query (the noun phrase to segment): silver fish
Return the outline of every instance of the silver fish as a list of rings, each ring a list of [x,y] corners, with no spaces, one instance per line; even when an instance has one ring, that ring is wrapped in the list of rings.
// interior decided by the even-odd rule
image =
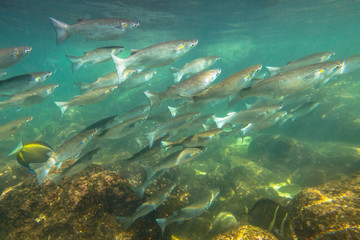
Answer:
[[[61,173],[48,176],[48,179],[55,183],[57,185],[59,185],[60,181],[66,176],[73,176],[79,173],[91,165],[94,160],[95,155],[101,150],[101,147],[99,147],[86,153],[80,158],[75,162],[68,167],[64,169]]]
[[[132,68],[139,69],[160,67],[168,65],[174,62],[198,44],[198,40],[193,39],[189,40],[181,40],[165,42],[157,44],[152,45],[146,48],[138,50],[133,50],[131,55],[124,59],[119,58],[112,54],[113,59],[118,73],[119,78],[121,78],[125,69]]]
[[[75,82],[76,85],[80,88],[83,93],[88,92],[94,90],[98,88],[104,87],[112,85],[116,85],[122,83],[124,81],[125,81],[135,73],[136,73],[136,69],[126,69],[124,73],[120,83],[119,83],[119,79],[117,73],[118,72],[113,72],[104,76],[97,78],[95,82],[91,83]]]
[[[228,77],[219,83],[212,86],[203,92],[192,97],[195,102],[200,101],[213,100],[225,98],[233,95],[237,93],[242,89],[248,86],[251,80],[260,69],[261,71],[262,65],[256,65],[249,67],[238,72]]]
[[[315,53],[301,58],[293,61],[291,61],[284,66],[280,67],[274,67],[266,66],[266,67],[270,74],[270,76],[274,76],[274,75],[288,71],[294,69],[302,67],[313,64],[324,62],[328,60],[334,56],[336,54],[333,52],[321,52],[319,53]]]
[[[92,19],[81,19],[78,23],[70,25],[50,17],[48,18],[56,31],[57,37],[57,44],[61,43],[68,38],[71,34],[81,35],[86,37],[86,39],[101,40],[111,40],[118,39],[124,35],[125,33],[134,28],[139,26],[139,22],[131,20],[116,18]]]
[[[109,86],[101,87],[89,92],[85,93],[84,94],[75,96],[73,99],[67,102],[55,102],[56,105],[60,108],[61,114],[62,116],[66,110],[70,107],[75,106],[80,106],[92,104],[102,101],[107,97],[116,89],[117,89],[118,85],[111,85]]]
[[[350,73],[359,69],[360,69],[360,54],[356,54],[358,55],[351,56],[347,58],[344,59],[345,63],[345,65],[343,73],[344,74]]]
[[[4,101],[0,102],[0,109],[3,109],[11,107],[22,108],[39,103],[43,101],[51,95],[52,95],[54,91],[58,88],[59,84],[47,84],[36,88],[14,95],[10,98]]]
[[[26,117],[19,119],[14,120],[5,124],[1,126],[0,127],[0,141],[5,140],[11,136],[15,134],[19,131],[27,124],[34,119],[31,116],[30,117]]]
[[[84,55],[80,57],[73,56],[66,54],[67,58],[72,62],[72,67],[73,71],[76,71],[80,69],[82,65],[86,64],[87,63],[91,64],[95,64],[107,61],[111,59],[111,57],[110,53],[116,55],[123,51],[125,47],[119,46],[108,46],[110,47],[105,47],[97,48],[95,49],[84,53]]]
[[[214,120],[218,128],[222,128],[224,126],[228,124],[236,125],[237,124],[245,125],[253,122],[259,119],[265,118],[273,114],[281,109],[283,107],[280,105],[275,105],[273,106],[267,106],[255,108],[248,109],[233,113],[229,113],[228,116],[222,118],[216,117],[214,117]]]
[[[8,68],[9,67],[17,63],[18,62],[30,53],[32,49],[31,47],[12,47],[10,48],[6,48],[0,49],[0,69]]]
[[[296,119],[306,115],[313,111],[314,109],[318,107],[320,103],[315,101],[316,102],[308,102],[301,105],[297,108],[291,111],[291,113],[287,114],[287,116],[283,118],[284,119],[280,122],[280,126],[281,125],[290,119],[291,119],[292,122],[296,120]]]
[[[186,63],[183,67],[184,68],[179,69],[172,67],[171,68],[172,73],[173,71],[174,81],[176,83],[180,82],[183,77],[189,75],[191,75],[202,72],[217,62],[220,58],[221,57],[215,56],[208,56],[206,57],[198,58],[190,62]]]
[[[156,220],[159,225],[161,229],[163,234],[165,230],[166,226],[173,222],[176,222],[181,223],[186,220],[196,217],[200,215],[211,206],[211,205],[220,192],[219,189],[214,189],[216,190],[211,190],[208,196],[204,197],[198,201],[195,202],[177,211],[173,212],[173,213],[170,217],[157,219]]]
[[[32,73],[20,75],[8,78],[0,81],[0,95],[3,96],[11,96],[16,94],[22,92],[29,90],[38,86],[42,83],[46,81],[52,74],[52,72],[34,72],[36,73]]]
[[[39,185],[44,181],[49,171],[52,166],[56,165],[58,170],[64,161],[70,158],[75,158],[88,144],[96,135],[97,131],[94,129],[90,129],[92,130],[83,131],[66,141],[59,147],[54,151],[49,153],[49,159],[44,163],[30,163],[29,166],[31,170],[35,172],[37,181]]]
[[[285,111],[280,111],[273,114],[267,118],[251,123],[247,126],[241,129],[240,130],[240,136],[243,138],[247,136],[249,136],[262,130],[273,126],[283,119],[285,116],[286,118],[287,112]]]
[[[143,166],[146,172],[146,179],[150,179],[153,175],[162,170],[172,168],[177,166],[191,161],[203,153],[208,149],[202,145],[201,147],[197,147],[187,148],[177,151],[169,155],[164,159],[157,165],[155,167]]]
[[[174,147],[181,146],[187,148],[192,147],[203,146],[207,144],[210,141],[214,139],[222,133],[224,131],[220,128],[216,129],[215,129],[195,134],[191,136],[182,138],[174,142],[166,141],[162,141],[161,143],[163,147],[167,150]]]
[[[168,90],[162,93],[158,93],[150,91],[146,91],[145,94],[150,100],[152,106],[158,105],[160,101],[166,99],[179,99],[200,93],[209,87],[212,82],[215,81],[221,72],[221,69],[215,69],[207,71],[192,76],[168,88]]]
[[[147,133],[147,137],[149,141],[149,146],[151,149],[153,141],[153,140],[159,136],[163,136],[167,134],[175,131],[179,128],[185,125],[194,120],[200,116],[199,112],[195,113],[191,113],[178,116],[170,119],[160,124],[153,132]]]
[[[301,68],[297,68],[265,79],[257,82],[250,86],[240,91],[237,97],[241,99],[243,98],[253,96],[259,96],[271,98],[285,96],[297,92],[313,89],[317,87],[320,87],[330,80],[329,79],[342,73],[344,66],[344,61],[328,61],[330,62],[325,62],[306,66]]]
[[[176,185],[174,184],[157,193],[153,195],[144,203],[139,207],[136,210],[134,214],[128,217],[116,217],[116,219],[122,222],[122,226],[126,229],[130,227],[133,222],[137,219],[145,216],[156,209],[168,198],[175,187]]]
[[[118,139],[129,135],[132,133],[145,122],[148,116],[149,115],[145,114],[143,115],[126,120],[108,129],[105,134],[104,133],[101,137],[105,139]]]
[[[119,86],[119,89],[131,89],[139,87],[143,85],[153,78],[154,76],[157,72],[156,70],[146,70],[139,72],[131,75],[127,78],[122,81]],[[129,70],[125,70],[125,74],[127,71]]]
[[[120,119],[124,121],[128,119],[136,117],[144,114],[148,114],[150,111],[150,105],[140,105],[126,112],[119,116],[119,120]]]

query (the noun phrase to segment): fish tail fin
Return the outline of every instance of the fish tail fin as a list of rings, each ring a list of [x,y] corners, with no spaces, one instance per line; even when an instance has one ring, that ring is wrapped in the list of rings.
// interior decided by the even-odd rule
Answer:
[[[172,148],[176,146],[177,145],[172,142],[166,141],[161,141],[162,148],[163,146],[166,152],[167,151]]]
[[[213,117],[215,124],[216,122],[217,128],[222,128],[224,126],[225,122],[224,123],[225,118],[223,118]]]
[[[10,156],[18,152],[23,148],[22,140],[21,138],[18,144],[8,155],[9,156]]]
[[[116,56],[112,53],[111,52],[111,56],[112,58],[117,71],[118,77],[119,82],[118,82],[119,84],[123,81],[124,77],[124,72],[126,68],[125,61],[125,60],[120,58]]]
[[[176,116],[178,112],[178,108],[174,107],[168,106],[168,108],[173,118],[174,117]]]
[[[49,175],[48,178],[50,180],[56,185],[58,186],[62,178],[62,174],[60,173],[61,174],[57,174]]]
[[[59,44],[66,40],[71,34],[68,29],[69,29],[69,25],[65,23],[55,19],[51,17],[49,17],[49,19],[56,31],[57,37],[57,44]]]
[[[137,187],[131,187],[131,190],[135,192],[139,197],[141,199],[143,199],[143,195],[144,195],[145,188],[141,186]]]
[[[131,225],[133,223],[133,219],[130,217],[117,217],[115,218],[121,222],[124,229],[128,229]]]
[[[280,127],[281,126],[290,119],[291,119],[292,123],[293,122],[295,121],[295,117],[291,114],[288,114],[282,118],[279,122]]]
[[[159,93],[154,92],[150,91],[146,91],[144,92],[147,97],[149,98],[151,107],[153,107],[157,105],[161,101],[161,97]]]
[[[47,165],[46,163],[30,163],[29,166],[32,171],[36,174],[36,178],[38,185],[41,185],[47,176],[48,173],[50,169]]]
[[[166,218],[162,218],[160,219],[156,219],[156,221],[160,227],[162,231],[162,236],[164,233],[165,229],[167,225],[167,223]]]
[[[61,118],[65,112],[69,107],[67,102],[55,102],[55,104],[60,108],[61,114]]]
[[[142,165],[143,169],[145,170],[146,176],[146,180],[150,179],[156,172],[153,172],[155,171],[151,168],[153,167]]]
[[[80,88],[80,90],[86,92],[92,90],[91,88],[91,84],[81,82],[77,81],[75,81],[76,86]]]
[[[181,72],[181,69],[176,68],[172,67],[170,68],[172,69],[170,69],[173,74],[174,80],[175,84],[176,83],[180,82],[183,76]]]
[[[82,58],[80,57],[73,56],[66,54],[66,56],[72,63],[72,71],[74,72],[80,69],[81,67],[84,63],[82,60]]]
[[[266,66],[266,68],[268,71],[271,77],[272,76],[273,76],[279,73],[280,69],[281,68],[277,67]]]
[[[149,142],[149,148],[151,148],[152,147],[155,136],[155,132],[150,132],[152,133],[146,133],[146,136]]]

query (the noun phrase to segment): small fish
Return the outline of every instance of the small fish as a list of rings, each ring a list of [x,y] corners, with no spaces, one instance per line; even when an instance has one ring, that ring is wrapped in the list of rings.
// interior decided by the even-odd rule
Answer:
[[[311,101],[313,102],[308,102],[301,105],[290,113],[285,117],[283,119],[280,123],[280,125],[284,124],[284,123],[290,119],[291,119],[292,122],[296,120],[296,119],[306,115],[313,111],[314,109],[318,107],[320,103],[315,101]]]
[[[149,99],[152,107],[158,104],[161,100],[168,99],[179,99],[192,96],[199,93],[203,91],[208,88],[213,81],[215,81],[221,72],[221,69],[215,69],[206,71],[192,76],[168,88],[168,90],[162,93],[158,93],[150,91],[144,92]]]
[[[248,220],[250,224],[260,227],[269,231],[270,232],[274,233],[277,237],[289,239],[294,239],[295,235],[292,229],[292,220],[289,215],[287,209],[283,206],[272,200],[268,199],[262,199],[257,201],[253,207],[249,211],[248,216]]]
[[[125,89],[127,90],[139,87],[143,85],[152,79],[157,72],[156,70],[143,70],[143,71],[136,73],[136,72],[129,77],[125,79],[120,83],[119,88],[121,89]],[[129,70],[125,70],[125,75],[126,73]]]
[[[167,150],[174,147],[181,146],[187,148],[192,147],[203,146],[207,144],[208,142],[212,140],[217,136],[221,134],[223,130],[220,128],[212,130],[211,130],[199,133],[196,134],[188,137],[182,138],[177,141],[174,142],[164,141],[161,142],[162,146]]]
[[[0,69],[8,68],[9,67],[17,63],[18,62],[30,53],[32,49],[31,47],[12,47],[10,48],[6,48],[0,49]]]
[[[92,129],[96,129],[97,131],[97,136],[101,136],[110,128],[118,124],[122,121],[119,116],[115,115],[112,115],[114,116],[107,117],[96,122],[85,128],[82,132]]]
[[[344,74],[350,73],[359,69],[360,69],[360,54],[356,54],[358,55],[351,56],[344,59],[345,63],[345,65],[343,73]]]
[[[139,26],[139,22],[136,21],[117,18],[90,19],[81,19],[78,23],[71,25],[65,23],[55,19],[51,17],[48,18],[56,31],[57,39],[57,44],[61,43],[68,38],[72,34],[85,36],[86,39],[99,40],[112,40],[121,38],[124,34],[130,30]]]
[[[208,56],[206,57],[198,58],[190,62],[186,63],[183,67],[184,68],[179,69],[172,67],[171,68],[172,73],[173,71],[174,81],[176,83],[180,82],[183,77],[186,76],[191,75],[202,72],[217,62],[220,58],[221,57],[215,56]]]
[[[117,55],[124,50],[124,47],[120,46],[108,46],[110,47],[105,47],[97,48],[95,49],[84,53],[84,55],[80,57],[77,57],[66,54],[67,58],[72,62],[72,66],[73,72],[78,70],[82,67],[81,66],[87,63],[91,64],[95,64],[105,62],[112,59],[110,53]]]
[[[208,89],[201,93],[192,97],[195,102],[199,101],[203,101],[221,99],[231,96],[238,93],[241,90],[248,86],[251,80],[260,69],[261,71],[262,65],[255,65],[250,67],[249,67],[238,72],[228,77],[222,81],[208,88]]]
[[[122,222],[122,226],[126,229],[130,227],[133,222],[137,219],[145,216],[149,213],[155,210],[168,198],[175,187],[177,185],[172,185],[153,195],[144,203],[139,207],[136,210],[134,214],[128,217],[116,217],[116,219]]]
[[[269,72],[271,76],[291,70],[313,64],[324,62],[328,60],[334,56],[336,54],[333,52],[321,52],[319,53],[315,53],[290,62],[286,65],[281,67],[274,67],[266,66],[266,68]]]
[[[118,72],[113,72],[104,76],[97,78],[95,82],[91,83],[85,83],[76,81],[75,83],[81,90],[84,93],[94,90],[98,88],[105,87],[107,86],[120,84],[124,81],[125,81],[135,73],[136,73],[136,69],[126,69],[120,83],[119,84],[119,79],[117,73]]]
[[[206,128],[213,123],[214,123],[213,118],[214,116],[215,115],[210,113],[199,117],[187,124],[183,126],[178,128],[177,130],[173,135],[187,136],[201,132],[203,130],[210,130]]]
[[[147,133],[147,137],[149,141],[149,148],[151,148],[153,143],[154,138],[156,138],[159,136],[163,136],[167,134],[172,133],[178,129],[179,128],[185,125],[194,120],[200,116],[200,115],[199,111],[195,113],[191,113],[182,115],[169,119],[166,121],[160,124],[153,132]]]
[[[104,139],[117,139],[122,138],[131,134],[132,133],[140,127],[146,120],[149,114],[146,114],[129,119],[128,119],[108,129],[101,137]]]
[[[157,153],[162,149],[161,142],[169,138],[169,135],[164,135],[166,136],[160,137],[154,140],[152,148],[150,148],[147,146],[143,148],[139,151],[135,153],[129,158],[125,160],[127,163],[141,161],[150,158]]]
[[[141,105],[129,110],[118,117],[122,120],[122,121],[142,115],[147,114],[150,112],[150,105]]]
[[[269,106],[254,108],[248,109],[233,113],[229,113],[228,116],[222,118],[216,117],[214,117],[214,120],[218,128],[222,128],[224,126],[228,124],[237,125],[242,124],[240,125],[245,125],[253,122],[259,119],[267,117],[280,110],[283,107],[280,105],[275,105],[273,106]]]
[[[0,95],[3,96],[12,96],[19,93],[32,89],[38,86],[42,83],[46,81],[52,74],[51,72],[35,72],[37,73],[32,73],[20,75],[8,78],[0,81]]]
[[[252,96],[260,96],[270,98],[280,97],[295,93],[301,91],[312,90],[325,84],[332,78],[342,73],[344,66],[344,61],[328,61],[330,62],[325,62],[294,69],[262,80],[257,82],[250,86],[240,91],[237,96],[240,98],[237,100]]]
[[[7,72],[0,72],[0,79],[5,76],[6,76]]]
[[[165,66],[170,64],[174,62],[198,44],[198,40],[192,39],[190,40],[181,40],[165,42],[157,44],[152,45],[146,48],[138,50],[133,50],[130,56],[124,59],[119,58],[112,54],[113,60],[117,70],[119,78],[122,78],[125,69],[132,68],[139,69],[152,68]]]
[[[264,119],[259,120],[249,124],[249,125],[241,129],[240,130],[240,135],[244,140],[244,137],[249,136],[262,130],[273,126],[279,122],[284,118],[286,117],[287,113],[286,111],[281,111],[274,113],[270,116]]]
[[[200,215],[211,206],[211,205],[220,192],[219,189],[214,189],[216,190],[211,190],[209,194],[205,197],[200,200],[190,204],[187,206],[177,211],[173,212],[173,213],[170,217],[157,219],[156,220],[160,227],[163,235],[166,227],[166,226],[173,222],[178,222],[179,224],[186,220],[196,217]]]
[[[30,117],[26,117],[19,119],[14,120],[5,124],[1,126],[0,127],[0,141],[8,139],[11,136],[15,134],[19,131],[27,124],[33,120],[33,118],[31,115]]]
[[[178,115],[180,113],[184,114],[188,111],[200,111],[204,106],[208,106],[208,103],[206,102],[192,102],[188,101],[190,102],[185,102],[176,107],[167,106],[172,116],[174,117]]]
[[[46,178],[49,171],[52,166],[56,165],[59,170],[62,162],[70,158],[75,158],[88,144],[96,135],[97,131],[95,129],[91,129],[83,132],[81,132],[66,141],[59,147],[55,151],[48,153],[49,157],[47,161],[43,163],[33,163],[29,164],[30,169],[35,172],[36,176],[37,183],[40,185]]]
[[[202,146],[200,147],[185,148],[183,149],[175,152],[169,155],[164,159],[157,165],[155,167],[143,166],[146,172],[147,179],[149,179],[155,174],[163,169],[167,169],[175,167],[181,164],[183,164],[189,162],[203,153],[207,150],[207,148]]]
[[[63,115],[68,108],[74,106],[80,106],[93,104],[105,100],[105,98],[109,96],[114,90],[118,88],[118,85],[109,85],[111,86],[107,86],[95,89],[92,91],[85,93],[84,94],[75,96],[74,98],[67,102],[55,102],[55,104],[59,107],[61,112],[61,116],[64,116]]]
[[[92,164],[95,159],[95,155],[101,150],[101,146],[86,153],[80,158],[75,162],[68,167],[64,169],[61,173],[57,174],[50,175],[49,174],[48,179],[55,183],[53,184],[59,185],[60,181],[66,176],[73,176],[82,171]]]
[[[210,239],[216,235],[219,234],[224,233],[230,230],[231,229],[233,229],[239,225],[238,221],[236,219],[232,213],[228,212],[220,212],[214,219],[211,223],[210,229],[206,235],[205,239]]]
[[[140,199],[142,199],[144,195],[145,189],[150,186],[153,182],[164,174],[168,169],[163,169],[157,172],[152,176],[148,179],[145,179],[143,183],[139,186],[135,187],[131,187],[131,189],[135,192],[136,192]]]
[[[11,107],[15,107],[19,109],[32,105],[39,103],[43,101],[47,98],[52,95],[54,91],[58,88],[59,84],[47,84],[36,88],[14,95],[10,98],[4,101],[0,102],[0,109],[3,109]]]

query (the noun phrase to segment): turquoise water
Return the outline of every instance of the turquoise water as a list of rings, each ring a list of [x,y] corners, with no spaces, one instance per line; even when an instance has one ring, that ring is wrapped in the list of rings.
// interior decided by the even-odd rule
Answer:
[[[174,83],[169,66],[180,68],[186,63],[196,58],[211,55],[220,56],[221,60],[213,66],[223,70],[216,82],[219,82],[237,71],[256,64],[267,66],[281,66],[292,60],[317,52],[334,51],[337,55],[332,59],[339,60],[360,53],[360,23],[359,19],[360,1],[355,0],[343,1],[339,0],[299,1],[282,0],[236,1],[109,1],[82,0],[78,1],[24,1],[1,1],[0,10],[1,48],[16,46],[29,46],[33,48],[30,54],[17,64],[7,69],[7,77],[31,72],[52,71],[53,75],[46,83],[58,83],[59,87],[52,96],[43,102],[18,111],[13,108],[0,111],[0,125],[25,116],[33,116],[34,120],[19,133],[0,143],[0,172],[5,172],[9,167],[21,168],[13,157],[5,157],[21,139],[24,143],[36,140],[42,140],[55,147],[87,126],[103,118],[116,114],[120,115],[135,107],[150,102],[143,92],[147,90],[162,92]],[[300,167],[306,161],[306,167],[324,168],[330,156],[336,159],[331,168],[325,170],[325,180],[335,179],[341,175],[348,175],[357,171],[358,149],[360,126],[358,105],[359,97],[359,71],[340,76],[326,85],[319,94],[320,106],[308,115],[291,123],[265,130],[261,134],[279,135],[292,138],[309,148],[314,157],[300,160]],[[284,182],[296,173],[293,165],[285,170],[280,166],[274,167],[259,158],[250,158],[247,153],[247,145],[255,136],[242,143],[240,137],[229,134],[220,141],[215,141],[208,148],[207,153],[194,162],[178,169],[181,179],[179,187],[190,189],[190,193],[196,193],[199,188],[197,182],[207,183],[206,188],[220,187],[220,193],[214,209],[205,216],[211,219],[220,211],[226,210],[225,205],[239,201],[241,206],[229,208],[239,221],[244,213],[244,203],[249,209],[257,199],[268,196],[255,193],[256,197],[244,197],[239,191],[256,186],[266,188],[275,182]],[[100,76],[115,71],[114,63],[110,61],[94,65],[87,65],[73,73],[70,62],[64,54],[80,56],[85,52],[99,47],[117,45],[124,46],[126,50],[119,55],[122,59],[130,54],[130,49],[139,49],[161,42],[192,38],[199,39],[198,45],[186,55],[171,65],[160,68],[151,82],[132,91],[117,91],[103,102],[69,109],[62,118],[55,101],[67,101],[80,92],[73,82],[78,81],[90,83]],[[78,19],[87,18],[91,19],[117,17],[139,21],[141,25],[118,40],[106,41],[85,40],[80,36],[72,36],[60,45],[56,45],[56,34],[47,17],[52,17],[73,25]],[[142,129],[124,139],[103,142],[103,160],[96,161],[108,169],[122,171],[114,162],[122,155],[127,156],[141,149],[136,139],[146,144],[145,132],[153,130],[159,121],[148,120]],[[224,99],[220,104],[205,106],[204,112],[224,116],[227,112]],[[257,167],[282,175],[277,179],[267,179],[271,174],[261,176],[255,175]],[[253,169],[247,177],[254,178],[256,183],[239,178],[237,169]],[[167,106],[177,105],[176,101],[167,101],[153,111],[167,111]],[[24,176],[18,176],[1,187],[1,191],[17,183]],[[309,186],[301,181],[296,184],[301,188]],[[195,174],[194,169],[202,171],[207,175]],[[348,159],[347,165],[340,159]],[[300,172],[306,178],[306,171]],[[132,175],[127,169],[127,177]],[[203,175],[206,180],[199,180]],[[316,163],[315,158],[322,162]]]

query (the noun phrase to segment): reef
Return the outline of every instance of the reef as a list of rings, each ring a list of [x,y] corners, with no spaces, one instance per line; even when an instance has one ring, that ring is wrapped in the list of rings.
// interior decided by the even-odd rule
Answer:
[[[348,179],[329,182],[313,188],[307,188],[302,191],[293,199],[289,205],[289,210],[293,220],[294,230],[299,240],[304,239],[310,240],[315,239],[323,240],[326,239],[360,239],[360,222],[359,218],[360,210],[360,173],[357,173],[356,175]]]
[[[116,172],[105,170],[101,167],[94,165],[72,178],[66,177],[58,187],[48,180],[38,187],[33,175],[29,176],[21,183],[4,191],[0,198],[0,236],[6,239],[161,239],[161,233],[153,216],[136,221],[131,228],[125,231],[115,217],[131,215],[141,203],[136,194],[131,190],[129,182]]]
[[[261,228],[249,225],[245,225],[237,228],[224,234],[219,235],[213,238],[213,240],[233,240],[252,239],[271,240],[275,240],[279,239],[277,238],[271,233]]]

